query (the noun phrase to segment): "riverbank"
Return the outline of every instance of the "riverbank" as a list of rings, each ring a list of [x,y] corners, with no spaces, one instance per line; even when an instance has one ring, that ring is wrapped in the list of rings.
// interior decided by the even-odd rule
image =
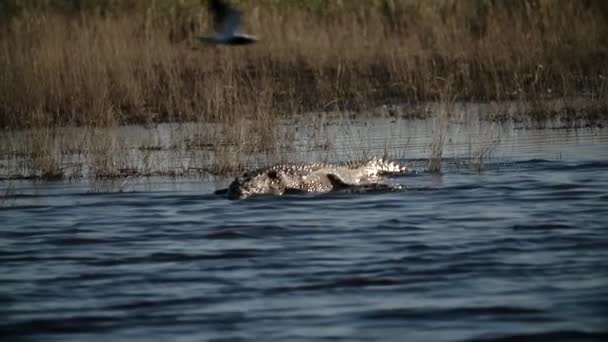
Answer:
[[[42,2],[35,6],[28,3],[5,1],[0,33],[0,124],[7,129],[35,127],[78,126],[103,127],[127,124],[151,124],[163,122],[214,122],[233,123],[243,118],[259,121],[262,128],[275,120],[308,112],[345,111],[363,112],[382,105],[405,102],[415,105],[431,101],[516,102],[537,107],[528,115],[543,119],[556,113],[555,108],[542,106],[548,100],[560,99],[563,103],[558,115],[576,107],[568,99],[586,99],[580,113],[608,113],[608,46],[607,7],[603,1],[525,1],[511,2],[453,1],[378,1],[336,2],[276,1],[234,2],[243,10],[248,30],[260,36],[260,43],[244,48],[230,48],[201,45],[195,38],[211,31],[206,6],[199,1],[157,2],[131,0],[119,2],[97,1],[79,5],[66,1]]]
[[[0,125],[3,130],[0,145],[2,178],[62,179],[83,177],[120,179],[130,176],[183,176],[206,174],[230,175],[255,165],[282,161],[317,160],[333,161],[367,157],[372,145],[374,154],[404,157],[409,131],[396,137],[389,126],[360,137],[361,122],[373,128],[374,122],[426,121],[432,126],[423,145],[430,170],[437,171],[448,144],[450,129],[469,130],[471,144],[481,146],[471,159],[483,159],[497,140],[494,130],[470,131],[480,120],[486,122],[484,127],[593,129],[605,126],[608,119],[608,8],[603,1],[527,1],[497,2],[466,0],[456,1],[371,0],[359,1],[233,1],[244,13],[247,31],[260,36],[260,42],[247,47],[221,47],[202,45],[196,38],[212,31],[209,14],[203,1],[63,1],[29,2],[0,0]],[[344,156],[337,152],[343,141],[353,142]],[[293,151],[315,151],[316,155],[301,155]],[[136,142],[129,136],[138,130]]]

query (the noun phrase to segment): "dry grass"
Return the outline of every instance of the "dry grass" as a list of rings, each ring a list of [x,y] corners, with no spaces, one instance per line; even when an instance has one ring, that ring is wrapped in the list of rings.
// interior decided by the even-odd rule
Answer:
[[[173,141],[194,154],[195,150],[209,147],[213,152],[192,159],[186,167],[175,160],[176,168],[195,170],[211,164],[218,173],[237,170],[250,159],[266,154],[270,161],[293,140],[294,130],[278,128],[278,119],[304,120],[307,111],[366,110],[381,104],[471,101],[514,101],[524,103],[532,122],[573,107],[574,99],[584,99],[584,109],[591,113],[608,113],[608,6],[603,0],[530,0],[508,1],[456,0],[389,0],[327,1],[285,0],[233,1],[245,12],[248,29],[263,38],[260,43],[242,49],[200,45],[195,38],[210,31],[208,11],[201,1],[100,0],[83,2],[55,0],[0,0],[0,125],[6,130],[33,128],[30,142],[23,152],[31,162],[24,174],[47,175],[57,179],[66,175],[63,157],[69,154],[71,138],[61,139],[53,129],[66,126],[88,127],[82,144],[91,154],[79,157],[79,163],[99,177],[122,176],[137,165],[152,168],[155,161],[144,155],[143,165],[127,152],[116,152],[128,145],[95,129],[134,123],[150,126],[159,122],[196,122],[197,131],[179,132]],[[441,160],[442,136],[450,113],[437,115],[437,138],[431,155]],[[547,98],[561,100],[559,108],[545,106]],[[576,109],[569,116],[581,115]]]
[[[27,9],[5,17],[0,26],[0,124],[8,127],[39,126],[72,124],[98,126],[166,121],[214,121],[231,122],[242,117],[257,118],[312,110],[353,108],[361,109],[389,101],[414,102],[436,100],[443,95],[445,80],[450,80],[456,99],[481,101],[514,99],[534,101],[549,97],[567,98],[586,95],[593,104],[605,108],[608,47],[607,5],[602,1],[553,0],[489,1],[397,1],[261,1],[241,3],[251,31],[259,33],[263,40],[259,44],[246,48],[218,48],[199,45],[193,38],[209,30],[207,9],[197,1],[183,1],[178,5],[165,1],[92,1],[96,6],[73,9],[61,0],[16,2]]]

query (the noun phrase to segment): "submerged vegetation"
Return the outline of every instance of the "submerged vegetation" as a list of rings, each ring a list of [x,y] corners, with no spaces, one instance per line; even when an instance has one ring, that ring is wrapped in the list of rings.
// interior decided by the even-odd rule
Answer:
[[[87,159],[87,169],[100,176],[117,174],[117,170],[130,168],[116,152],[127,144],[98,131],[102,128],[128,124],[197,123],[198,129],[176,130],[179,137],[173,143],[191,151],[196,146],[212,147],[218,153],[210,157],[219,170],[232,170],[240,166],[225,163],[260,152],[275,155],[295,133],[278,127],[277,120],[304,121],[309,112],[342,111],[366,112],[385,104],[408,104],[412,109],[430,102],[448,103],[465,102],[497,103],[499,107],[488,115],[494,120],[543,120],[557,113],[566,113],[564,121],[603,117],[608,113],[608,4],[602,0],[525,0],[509,1],[487,0],[363,0],[359,1],[283,0],[231,1],[243,11],[248,30],[260,36],[261,42],[245,48],[231,48],[202,45],[195,38],[212,30],[205,0],[133,0],[0,0],[0,124],[4,131],[26,128],[33,139],[16,151],[5,142],[1,154],[23,153],[29,160],[28,169],[38,176],[60,177],[66,161],[50,155],[72,158],[71,150],[98,155]],[[85,126],[88,131],[78,142],[58,137],[57,127]],[[443,132],[451,113],[438,113],[437,132]],[[440,161],[443,138],[438,136],[433,145],[433,157]],[[508,101],[526,110],[510,112],[499,105]],[[211,124],[226,124],[224,129],[209,128]],[[138,149],[143,155],[151,151],[146,147]]]

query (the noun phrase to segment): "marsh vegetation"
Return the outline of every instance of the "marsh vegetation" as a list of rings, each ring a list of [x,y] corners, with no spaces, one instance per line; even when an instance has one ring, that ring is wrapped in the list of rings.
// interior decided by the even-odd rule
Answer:
[[[482,113],[483,120],[524,123],[533,126],[557,117],[566,126],[575,127],[604,121],[608,110],[608,5],[602,0],[440,1],[393,0],[335,1],[233,1],[245,14],[247,28],[261,37],[262,42],[246,48],[225,48],[202,45],[195,38],[212,29],[205,1],[131,0],[116,1],[0,0],[0,123],[4,135],[0,151],[15,174],[52,179],[66,176],[65,167],[75,165],[76,174],[110,177],[134,172],[146,175],[156,172],[179,174],[184,166],[166,170],[155,169],[152,154],[161,147],[153,141],[133,147],[112,129],[133,123],[153,128],[160,123],[173,124],[171,146],[187,152],[195,162],[187,170],[211,169],[219,173],[231,172],[254,160],[273,161],[287,158],[299,126],[313,127],[307,148],[332,147],[332,138],[321,134],[329,113],[341,113],[338,124],[349,125],[351,114],[360,117],[380,111],[387,116],[432,118],[436,125],[431,157],[440,160],[445,128],[459,116],[453,112],[454,103],[484,103],[493,109]],[[131,166],[134,148],[138,154],[138,167]],[[214,151],[203,155],[191,155],[196,150]],[[164,157],[179,158],[168,152]],[[12,136],[29,137],[15,140]]]

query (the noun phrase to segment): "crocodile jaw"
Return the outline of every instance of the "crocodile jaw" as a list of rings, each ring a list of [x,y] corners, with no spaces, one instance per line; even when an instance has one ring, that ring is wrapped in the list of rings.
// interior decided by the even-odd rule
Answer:
[[[227,190],[226,194],[229,199],[244,199],[256,195],[282,195],[285,191],[285,187],[281,179],[276,172],[270,171],[269,172],[260,174],[255,176],[251,176],[245,175],[237,178],[232,182]]]

